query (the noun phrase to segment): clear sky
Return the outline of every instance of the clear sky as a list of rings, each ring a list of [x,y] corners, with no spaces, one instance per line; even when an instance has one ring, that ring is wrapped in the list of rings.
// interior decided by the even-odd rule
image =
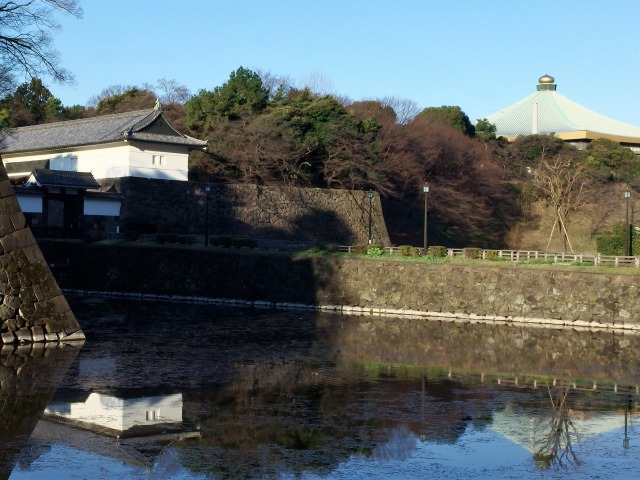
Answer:
[[[186,86],[192,93],[222,85],[239,66],[286,76],[299,83],[312,76],[331,84],[331,92],[357,100],[394,96],[415,101],[419,107],[459,105],[474,122],[511,104],[534,92],[537,79],[545,73],[554,76],[561,94],[597,112],[623,122],[640,125],[640,1],[636,0],[443,0],[80,0],[85,13],[82,19],[60,18],[63,29],[54,38],[64,66],[75,74],[77,85],[67,88],[45,82],[64,105],[85,104],[109,85],[143,85],[166,77]]]

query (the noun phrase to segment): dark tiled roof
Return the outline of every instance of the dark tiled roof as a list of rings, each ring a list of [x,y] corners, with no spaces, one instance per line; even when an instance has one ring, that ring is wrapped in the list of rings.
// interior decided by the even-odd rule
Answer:
[[[18,186],[14,186],[13,188],[16,195],[27,196],[44,196],[46,192],[41,188],[36,186],[32,187]]]
[[[95,189],[101,186],[94,178],[91,172],[79,172],[63,171],[43,169],[35,169],[26,185],[34,183],[39,186],[55,187],[69,187],[87,189]]]
[[[177,136],[165,135],[143,132],[137,132],[130,134],[129,138],[133,140],[162,143],[181,144],[181,145],[201,147],[205,146],[208,143],[186,135]]]
[[[112,200],[124,200],[124,195],[120,193],[116,192],[112,192],[106,191],[102,192],[98,192],[92,191],[94,192],[86,192],[85,197],[93,199]]]
[[[203,148],[207,143],[179,133],[170,126],[160,133],[145,130],[153,130],[153,123],[163,122],[168,125],[162,114],[161,110],[147,109],[147,110],[100,116],[91,118],[46,124],[12,129],[2,133],[0,140],[0,153],[12,153],[58,149],[71,147],[118,142],[129,140],[178,144],[196,148]]]

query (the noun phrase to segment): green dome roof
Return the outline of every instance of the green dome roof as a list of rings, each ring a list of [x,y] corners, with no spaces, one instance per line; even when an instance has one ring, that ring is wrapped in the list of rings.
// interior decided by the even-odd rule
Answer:
[[[595,112],[563,96],[556,91],[553,77],[544,74],[539,80],[538,90],[534,93],[515,103],[487,117],[488,121],[496,125],[496,134],[500,136],[511,137],[535,134],[556,134],[580,131],[587,131],[599,134],[614,136],[637,138],[640,144],[640,127],[617,121]]]

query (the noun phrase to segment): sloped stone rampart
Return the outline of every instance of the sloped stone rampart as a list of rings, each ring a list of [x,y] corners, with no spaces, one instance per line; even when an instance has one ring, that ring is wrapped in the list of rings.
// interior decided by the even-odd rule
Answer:
[[[2,162],[0,160],[0,336],[2,344],[71,340],[83,340],[84,336],[76,319],[65,299],[31,231],[27,226]]]
[[[62,256],[70,262],[60,282],[63,288],[118,292],[134,292],[146,295],[189,296],[222,299],[243,299],[267,306],[280,302],[313,305],[353,314],[368,313],[383,315],[429,315],[444,318],[467,318],[479,321],[513,321],[553,326],[640,329],[640,275],[594,273],[566,270],[561,267],[538,269],[478,263],[473,265],[412,263],[406,261],[312,257],[293,258],[288,255],[249,249],[228,249],[146,246],[133,243],[126,245],[96,245],[51,242],[42,244],[43,249]]]

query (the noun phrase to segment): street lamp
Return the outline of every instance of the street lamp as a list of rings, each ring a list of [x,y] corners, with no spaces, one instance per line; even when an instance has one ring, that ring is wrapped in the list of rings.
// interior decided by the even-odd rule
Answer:
[[[625,256],[630,256],[630,235],[629,212],[629,206],[630,192],[625,190],[624,195],[626,205],[625,222]]]
[[[374,197],[374,191],[370,190],[366,192],[369,199],[369,209],[368,230],[368,244],[372,244],[373,237],[372,236],[372,201]]]
[[[189,228],[190,224],[189,222],[190,210],[190,205],[189,205],[191,190],[187,188],[186,191],[186,224],[185,231],[188,236],[189,232]]]
[[[206,204],[205,213],[205,246],[209,246],[209,193],[211,189],[210,185],[208,182],[205,187],[206,197],[205,206]]]
[[[423,246],[423,254],[426,255],[427,251],[427,223],[428,201],[429,186],[426,182],[423,187],[424,197],[424,223]]]

